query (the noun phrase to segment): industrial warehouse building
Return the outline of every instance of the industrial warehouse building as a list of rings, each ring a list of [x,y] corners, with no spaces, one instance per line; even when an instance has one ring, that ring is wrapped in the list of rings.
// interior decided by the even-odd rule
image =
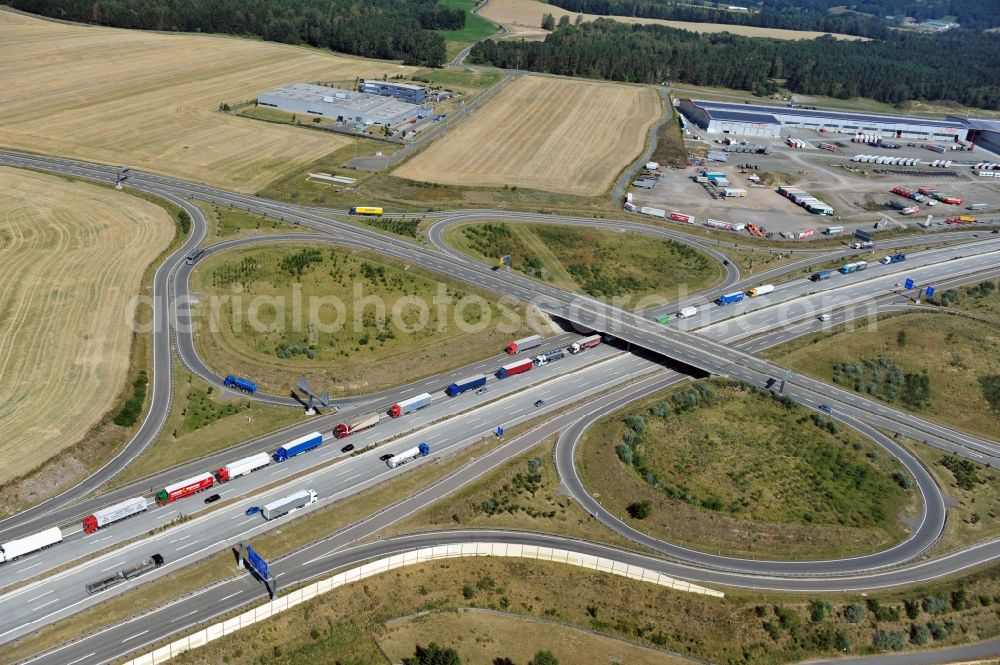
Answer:
[[[258,105],[296,113],[316,115],[340,121],[362,124],[396,125],[415,118],[420,110],[420,106],[403,102],[389,97],[302,83],[292,83],[261,94],[257,98]]]
[[[994,120],[962,117],[949,115],[948,119],[961,123],[968,128],[968,140],[972,142],[975,146],[982,147],[1000,156],[1000,120]]]
[[[968,139],[969,126],[955,119],[941,120],[899,117],[752,104],[744,104],[703,100],[681,99],[678,106],[680,111],[692,122],[707,132],[749,136],[780,137],[782,128],[788,126],[843,134],[878,133],[887,138],[903,138],[930,141],[954,141]]]
[[[426,101],[427,92],[426,88],[417,85],[387,81],[373,80],[364,80],[359,87],[359,92],[375,95],[392,97],[407,103],[421,105]]]

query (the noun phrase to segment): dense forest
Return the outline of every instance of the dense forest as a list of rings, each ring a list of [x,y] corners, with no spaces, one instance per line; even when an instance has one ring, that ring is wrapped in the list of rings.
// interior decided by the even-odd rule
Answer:
[[[574,12],[611,16],[626,16],[661,19],[840,33],[883,39],[890,34],[890,28],[907,15],[919,21],[947,16],[955,17],[965,28],[981,29],[1000,26],[1000,6],[995,2],[971,2],[967,0],[928,0],[917,5],[910,0],[861,0],[853,3],[842,0],[761,0],[754,2],[735,0],[732,4],[747,7],[751,11],[729,11],[725,2],[721,7],[696,4],[683,0],[549,0],[550,4]],[[831,7],[846,7],[854,11],[830,12]],[[887,21],[886,16],[894,16],[894,21]]]
[[[474,46],[468,62],[565,75],[642,83],[676,82],[750,90],[763,95],[776,91],[775,79],[781,79],[791,92],[843,98],[868,97],[895,104],[911,100],[951,100],[974,107],[1000,110],[1000,34],[954,31],[933,35],[898,33],[887,41],[839,41],[827,35],[813,40],[787,41],[744,37],[726,33],[700,34],[657,25],[631,25],[600,18],[597,22],[566,25],[547,35],[545,42],[487,41]]]
[[[50,17],[134,29],[215,33],[258,36],[266,40],[292,44],[306,44],[351,54],[384,59],[401,59],[407,64],[438,66],[445,61],[445,41],[436,29],[460,29],[464,27],[465,11],[442,6],[437,0],[9,0],[9,4],[19,9]]]

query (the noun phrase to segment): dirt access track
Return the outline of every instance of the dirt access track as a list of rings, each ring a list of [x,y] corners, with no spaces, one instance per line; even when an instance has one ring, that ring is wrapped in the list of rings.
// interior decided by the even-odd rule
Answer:
[[[538,76],[522,76],[510,83],[479,110],[395,171],[393,175],[412,180],[462,186],[514,186],[584,196],[598,196],[606,190],[622,169],[640,154],[645,144],[650,126],[662,115],[660,97],[653,88]]]
[[[133,331],[134,301],[147,266],[170,244],[176,224],[163,208],[115,190],[30,172],[0,167],[0,285],[0,436],[0,484],[27,472],[79,440],[111,408],[127,377]]]
[[[578,14],[535,0],[491,0],[479,13],[485,18],[505,26],[511,32],[507,38],[514,39],[543,40],[548,33],[540,28],[542,16],[547,13],[552,14],[557,21],[563,16],[567,16],[574,22]],[[620,22],[632,24],[653,24],[703,33],[727,32],[750,37],[763,37],[788,40],[813,39],[827,33],[811,31],[800,31],[749,26],[689,22],[622,16],[602,16],[591,14],[582,14],[584,21],[591,22],[601,18],[611,18]],[[866,40],[866,38],[834,33],[834,38],[850,40]]]
[[[255,99],[258,93],[290,82],[348,80],[417,71],[394,63],[323,54],[297,47],[226,37],[158,33],[58,23],[0,10],[1,78],[5,89],[0,98],[0,146],[132,167],[253,193],[267,183],[300,169],[352,140],[341,135],[252,120],[218,112],[219,104]]]

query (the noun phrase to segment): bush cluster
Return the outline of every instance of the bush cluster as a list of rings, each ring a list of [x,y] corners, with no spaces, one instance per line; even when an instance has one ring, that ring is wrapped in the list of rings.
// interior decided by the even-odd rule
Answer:
[[[126,400],[117,414],[113,417],[113,422],[117,425],[124,427],[131,427],[138,419],[141,413],[146,393],[146,389],[148,382],[148,377],[145,370],[141,370],[132,385],[132,393]]]

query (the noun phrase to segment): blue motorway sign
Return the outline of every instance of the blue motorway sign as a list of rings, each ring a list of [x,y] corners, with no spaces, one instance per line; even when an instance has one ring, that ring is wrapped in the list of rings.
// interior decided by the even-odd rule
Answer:
[[[914,282],[911,278],[907,278],[904,283],[904,287],[907,289],[912,289],[914,286]]]
[[[264,580],[270,579],[267,562],[260,557],[248,544],[247,547],[247,560],[249,563],[258,573]]]
[[[927,298],[933,297],[933,296],[935,292],[935,287],[929,285],[926,289],[925,294]]]

